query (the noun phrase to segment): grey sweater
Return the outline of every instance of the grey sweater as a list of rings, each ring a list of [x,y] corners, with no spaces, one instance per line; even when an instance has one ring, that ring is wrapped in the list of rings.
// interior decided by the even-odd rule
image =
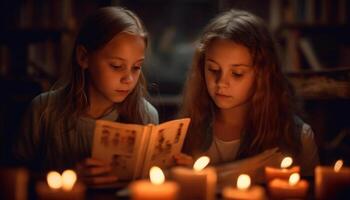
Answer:
[[[14,147],[14,155],[16,160],[34,170],[61,170],[74,167],[76,163],[91,156],[91,150],[93,137],[93,133],[95,125],[95,120],[87,117],[79,117],[74,128],[67,129],[63,127],[55,126],[55,122],[50,122],[51,127],[55,127],[53,131],[45,131],[44,125],[47,118],[43,118],[43,113],[48,103],[48,98],[55,106],[55,102],[59,102],[62,97],[57,91],[53,91],[40,94],[40,95],[34,98],[24,118],[20,135]],[[158,124],[159,122],[157,111],[148,101],[144,100],[146,108],[149,114],[151,119],[148,123]],[[118,110],[115,109],[100,119],[115,121],[118,119]]]

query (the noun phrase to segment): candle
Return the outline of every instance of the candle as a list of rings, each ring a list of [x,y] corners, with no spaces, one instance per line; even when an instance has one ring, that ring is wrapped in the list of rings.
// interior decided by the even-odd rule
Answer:
[[[315,194],[317,199],[347,199],[344,197],[350,197],[350,167],[343,167],[343,160],[338,160],[333,167],[317,166],[315,170]]]
[[[131,196],[133,200],[175,200],[177,197],[178,189],[179,191],[178,186],[175,182],[167,181],[165,183],[165,178],[163,173],[161,169],[159,167],[153,166],[150,170],[150,181],[146,180],[142,180],[136,181],[130,184],[129,188],[131,192]]]
[[[47,177],[47,181],[46,183],[42,182],[39,182],[36,187],[36,191],[39,199],[46,200],[54,200],[63,199],[67,200],[74,199],[84,199],[85,195],[85,186],[79,182],[76,182],[77,178],[76,174],[74,171],[70,170],[65,170],[62,174],[62,175],[57,172],[53,171],[48,173]]]
[[[265,167],[265,177],[267,182],[268,182],[276,178],[283,179],[288,179],[292,173],[299,173],[300,171],[300,167],[298,166],[296,166],[289,168],[292,164],[293,163],[293,159],[290,157],[285,157],[281,162],[280,168],[270,167],[269,166]]]
[[[216,172],[213,167],[206,167],[210,161],[209,157],[203,156],[198,159],[194,164],[192,169],[184,167],[174,167],[171,171],[172,176],[175,181],[179,183],[180,187],[180,199],[192,200],[195,199],[211,200],[215,199],[216,191],[216,183],[217,179]]]
[[[239,200],[237,199],[246,200],[261,200],[265,199],[265,192],[263,188],[259,186],[250,186],[251,184],[251,180],[249,176],[250,175],[242,174],[238,177],[237,182],[237,188],[231,187],[225,187],[222,192],[222,193],[224,200]]]
[[[300,176],[299,173],[293,173],[289,178],[289,180],[281,179],[278,178],[273,180],[268,183],[268,186],[271,197],[275,199],[294,198],[303,198],[306,196],[309,185],[307,181],[303,180],[300,180]]]

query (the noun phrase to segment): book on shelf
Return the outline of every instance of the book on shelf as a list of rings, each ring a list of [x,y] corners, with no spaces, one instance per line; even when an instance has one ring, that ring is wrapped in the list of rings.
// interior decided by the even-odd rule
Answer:
[[[320,62],[311,44],[310,40],[304,37],[303,37],[299,39],[299,45],[301,50],[310,66],[312,70],[318,71],[323,69],[323,67]]]
[[[161,168],[167,168],[175,165],[173,156],[180,153],[187,131],[190,122],[190,118],[183,118],[162,123],[158,125],[150,124],[146,125],[134,124],[130,124],[101,120],[97,120],[95,128],[93,140],[92,157],[95,158],[106,161],[112,165],[112,173],[117,176],[120,181],[124,181],[133,180],[137,178],[143,178],[147,176],[150,168],[155,165]]]

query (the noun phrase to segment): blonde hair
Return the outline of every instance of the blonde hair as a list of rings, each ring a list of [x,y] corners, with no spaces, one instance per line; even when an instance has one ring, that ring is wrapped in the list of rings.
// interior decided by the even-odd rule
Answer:
[[[46,129],[52,130],[55,127],[60,127],[64,130],[69,130],[75,128],[78,117],[81,116],[89,105],[89,100],[87,96],[87,78],[86,71],[77,63],[76,56],[76,49],[80,44],[86,49],[88,53],[96,51],[102,48],[118,33],[125,32],[143,37],[146,45],[148,44],[148,34],[141,20],[131,11],[124,8],[116,7],[105,7],[99,9],[85,20],[77,36],[72,55],[69,75],[58,81],[52,89],[56,92],[51,91],[42,118],[45,122]],[[150,117],[145,107],[145,103],[144,99],[147,95],[146,82],[143,73],[141,72],[139,79],[134,89],[124,101],[115,105],[118,109],[119,118],[114,120],[126,122],[145,124],[150,122]],[[58,101],[53,101],[53,95],[58,95],[63,98]],[[56,122],[53,124],[49,123]]]

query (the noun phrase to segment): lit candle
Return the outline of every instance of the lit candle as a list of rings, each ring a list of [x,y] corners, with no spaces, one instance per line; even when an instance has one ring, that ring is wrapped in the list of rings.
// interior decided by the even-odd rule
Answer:
[[[159,167],[153,166],[150,170],[150,181],[146,180],[141,180],[131,183],[129,187],[131,192],[131,196],[133,200],[175,200],[177,197],[178,190],[178,185],[174,182],[169,181],[165,181],[165,179],[164,175],[162,171]]]
[[[268,186],[271,197],[276,199],[293,198],[303,198],[306,196],[309,185],[307,181],[303,180],[300,180],[300,176],[299,173],[292,173],[288,180],[278,178],[273,180],[268,183]]]
[[[42,182],[39,182],[36,187],[36,191],[39,199],[46,200],[50,200],[63,199],[67,200],[74,199],[84,199],[85,195],[85,186],[79,182],[75,182],[77,181],[77,177],[75,172],[71,170],[65,170],[62,174],[62,175],[57,172],[53,171],[48,173],[47,177],[47,181],[46,183]]]
[[[333,167],[317,166],[315,170],[315,193],[317,199],[341,199],[346,197],[344,196],[350,197],[350,167],[343,167],[343,160],[338,160]]]
[[[250,186],[251,184],[251,180],[248,174],[242,174],[238,177],[237,182],[237,188],[231,187],[225,187],[222,192],[223,198],[226,200],[239,200],[237,199],[246,200],[248,199],[253,200],[251,199],[257,200],[261,200],[265,199],[265,192],[263,188],[259,186]]]
[[[211,200],[215,199],[216,191],[216,183],[217,179],[216,172],[213,167],[206,167],[210,161],[209,157],[203,156],[198,159],[194,164],[192,169],[184,167],[174,167],[171,171],[172,176],[175,181],[179,183],[180,187],[180,199],[192,200],[195,199]]]
[[[276,178],[283,179],[288,179],[292,173],[298,173],[300,172],[300,168],[299,166],[289,167],[292,165],[293,161],[294,160],[290,157],[285,157],[281,162],[280,168],[271,167],[269,166],[265,167],[265,177],[267,182],[268,182]]]

